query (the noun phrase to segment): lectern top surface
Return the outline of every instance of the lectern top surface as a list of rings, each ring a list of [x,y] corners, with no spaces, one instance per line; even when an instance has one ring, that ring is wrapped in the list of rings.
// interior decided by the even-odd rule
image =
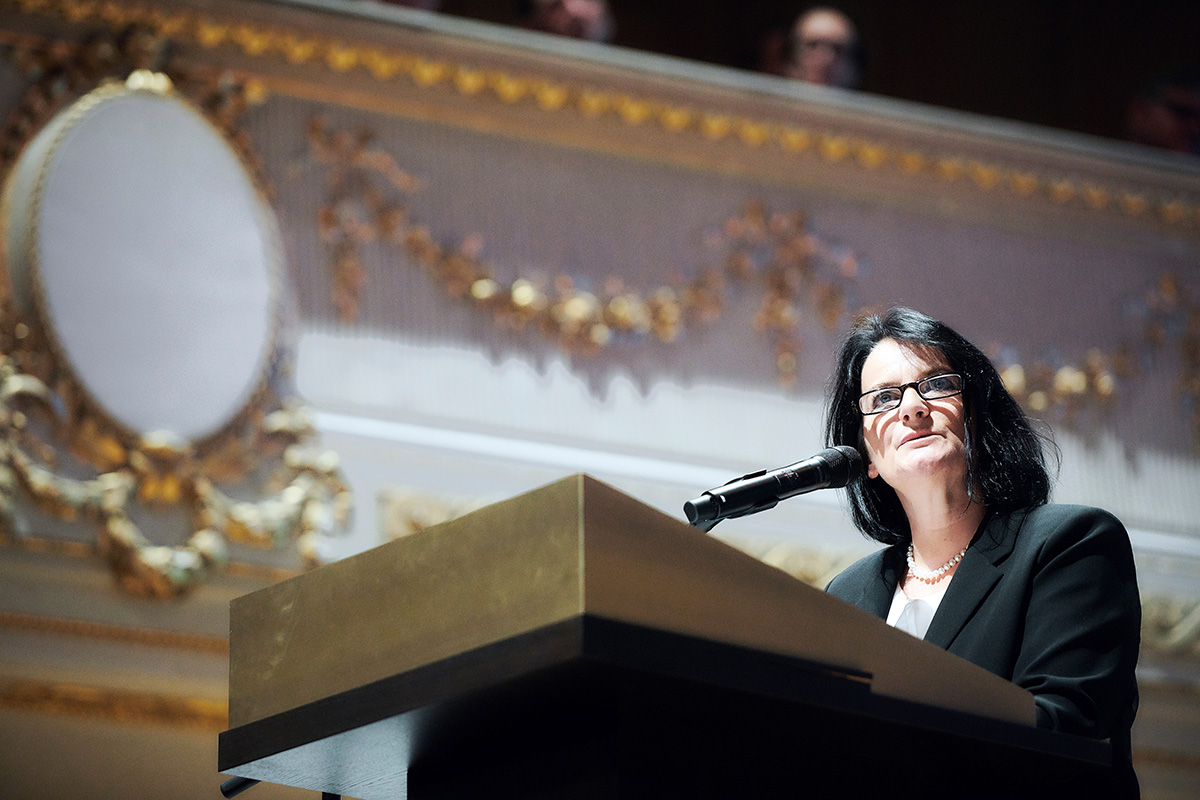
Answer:
[[[1033,725],[1032,695],[969,663],[914,638],[588,476],[576,475],[236,600],[231,607],[230,725],[239,726],[501,641],[586,615],[831,665],[871,675],[871,690],[885,696]]]

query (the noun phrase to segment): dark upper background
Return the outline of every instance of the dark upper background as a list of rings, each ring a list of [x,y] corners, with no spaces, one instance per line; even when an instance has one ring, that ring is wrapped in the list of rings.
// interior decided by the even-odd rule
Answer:
[[[1200,0],[891,0],[844,0],[830,4],[851,16],[857,24],[867,58],[862,89],[870,93],[1117,139],[1127,138],[1126,114],[1129,100],[1150,81],[1172,69],[1200,66]],[[756,69],[761,41],[772,31],[786,31],[797,15],[812,4],[773,0],[608,0],[617,26],[612,44],[724,66]],[[515,21],[515,0],[440,0],[441,13],[501,23]]]

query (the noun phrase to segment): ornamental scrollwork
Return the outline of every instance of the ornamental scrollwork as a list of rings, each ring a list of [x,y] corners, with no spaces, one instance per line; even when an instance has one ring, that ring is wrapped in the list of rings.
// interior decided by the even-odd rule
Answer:
[[[1156,596],[1143,601],[1143,624],[1142,629],[1143,647],[1163,655],[1200,658],[1200,599]]]
[[[107,561],[120,586],[134,594],[159,598],[179,597],[230,564],[232,543],[261,549],[294,545],[306,567],[320,562],[325,538],[346,529],[353,502],[335,454],[322,449],[307,410],[295,400],[290,381],[291,358],[280,310],[263,323],[271,347],[245,403],[216,430],[191,440],[165,431],[131,429],[101,407],[69,364],[44,307],[6,294],[0,308],[0,540],[18,543],[30,536],[29,506],[67,525],[85,523],[95,527],[94,549]],[[252,84],[182,67],[172,60],[169,41],[143,27],[130,26],[114,37],[96,36],[74,44],[55,42],[8,51],[31,81],[0,133],[0,157],[7,174],[32,139],[77,100],[109,95],[122,83],[131,92],[176,93],[200,110],[233,152],[265,208],[270,195],[248,137],[237,125],[242,110],[263,97]],[[4,264],[5,277],[11,285],[15,264]],[[155,392],[154,387],[130,387],[134,391]]]
[[[1011,348],[1002,348],[993,356],[1007,388],[1029,413],[1085,435],[1096,431],[1118,402],[1122,385],[1150,373],[1175,371],[1174,392],[1179,411],[1192,432],[1194,444],[1200,447],[1200,285],[1170,270],[1150,279],[1142,290],[1122,299],[1122,319],[1125,330],[1121,343],[1112,349],[1090,348],[1079,363],[1067,363],[1051,355],[1023,362]]]
[[[831,332],[845,320],[856,300],[855,282],[866,267],[856,254],[821,240],[801,209],[778,211],[755,199],[705,233],[707,263],[675,271],[670,281],[642,290],[634,276],[609,276],[598,290],[583,288],[585,282],[565,271],[547,278],[524,275],[501,277],[506,270],[484,258],[484,235],[472,232],[456,243],[438,241],[428,224],[413,217],[408,202],[428,181],[402,168],[369,131],[334,130],[320,117],[309,123],[307,164],[324,170],[326,200],[317,213],[317,228],[327,248],[331,284],[330,299],[342,323],[357,321],[361,296],[370,278],[360,250],[365,242],[379,242],[402,251],[452,298],[491,316],[499,330],[540,333],[569,355],[588,356],[616,347],[635,347],[644,342],[679,344],[687,330],[708,326],[724,315],[732,293],[755,287],[761,295],[752,326],[768,344],[781,385],[794,386],[803,344],[800,328],[806,319]]]
[[[0,538],[20,539],[22,524],[18,517],[19,493],[31,499],[42,512],[67,521],[88,521],[97,527],[97,547],[124,588],[134,594],[162,598],[180,596],[229,563],[231,541],[257,548],[277,548],[294,541],[304,562],[311,567],[321,561],[321,542],[345,526],[352,509],[352,496],[342,477],[336,455],[315,447],[316,434],[304,408],[286,404],[247,425],[243,446],[220,453],[197,454],[189,444],[168,435],[151,433],[126,444],[101,430],[94,418],[65,419],[60,410],[65,404],[41,380],[21,371],[12,357],[0,355]],[[135,520],[134,509],[140,507],[159,511],[184,508],[191,533],[181,545],[155,545]],[[256,501],[240,500],[221,488],[217,477],[246,477],[251,464],[265,463],[275,455],[277,463],[266,479],[267,497]],[[76,432],[69,456],[105,467],[84,478],[64,474],[59,444],[71,438],[71,428]]]
[[[873,267],[862,255],[818,237],[802,209],[776,210],[757,198],[704,232],[709,263],[683,266],[669,283],[638,291],[636,276],[610,275],[599,291],[583,289],[584,282],[565,271],[548,279],[522,275],[500,278],[505,269],[484,259],[484,235],[475,231],[456,243],[436,240],[430,225],[413,217],[408,202],[431,181],[403,168],[369,131],[334,130],[319,116],[307,127],[308,163],[324,170],[327,197],[318,212],[317,225],[329,255],[330,299],[342,323],[353,324],[358,318],[360,297],[372,278],[360,250],[365,242],[379,242],[401,250],[452,298],[490,315],[499,330],[540,332],[568,355],[587,356],[615,347],[634,347],[651,341],[678,344],[687,330],[713,323],[725,314],[732,293],[754,286],[762,295],[750,325],[769,345],[778,381],[785,389],[794,387],[805,340],[800,332],[806,322],[833,333],[851,319],[872,310],[864,304]],[[1093,346],[1074,362],[1052,355],[1024,358],[1004,345],[991,354],[1008,389],[1029,414],[1063,429],[1089,436],[1100,428],[1120,398],[1121,385],[1144,370],[1154,354],[1173,349],[1178,365],[1177,395],[1200,446],[1200,304],[1196,289],[1175,273],[1163,273],[1139,297],[1127,299],[1125,313],[1133,334],[1113,350]]]

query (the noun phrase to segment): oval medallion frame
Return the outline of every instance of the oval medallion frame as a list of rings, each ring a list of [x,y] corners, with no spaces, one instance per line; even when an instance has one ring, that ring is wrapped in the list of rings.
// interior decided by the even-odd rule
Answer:
[[[108,82],[61,110],[28,144],[6,178],[2,205],[7,271],[17,312],[37,323],[57,364],[93,412],[134,441],[160,431],[196,445],[212,441],[247,412],[264,389],[279,341],[282,306],[281,246],[278,227],[264,193],[223,134],[197,109],[173,92]]]

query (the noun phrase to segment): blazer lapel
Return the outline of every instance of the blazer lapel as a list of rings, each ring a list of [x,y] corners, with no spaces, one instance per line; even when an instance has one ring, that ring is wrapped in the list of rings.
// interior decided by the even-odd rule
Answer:
[[[925,640],[946,649],[950,648],[959,633],[976,612],[980,605],[1004,574],[1001,564],[1011,552],[1024,516],[1022,512],[1007,516],[990,515],[984,522],[959,566],[925,636]]]
[[[896,587],[900,577],[900,573],[896,565],[902,561],[896,548],[883,551],[880,572],[881,580],[873,580],[866,583],[863,587],[860,601],[856,605],[860,608],[882,619],[886,619],[891,606]]]

